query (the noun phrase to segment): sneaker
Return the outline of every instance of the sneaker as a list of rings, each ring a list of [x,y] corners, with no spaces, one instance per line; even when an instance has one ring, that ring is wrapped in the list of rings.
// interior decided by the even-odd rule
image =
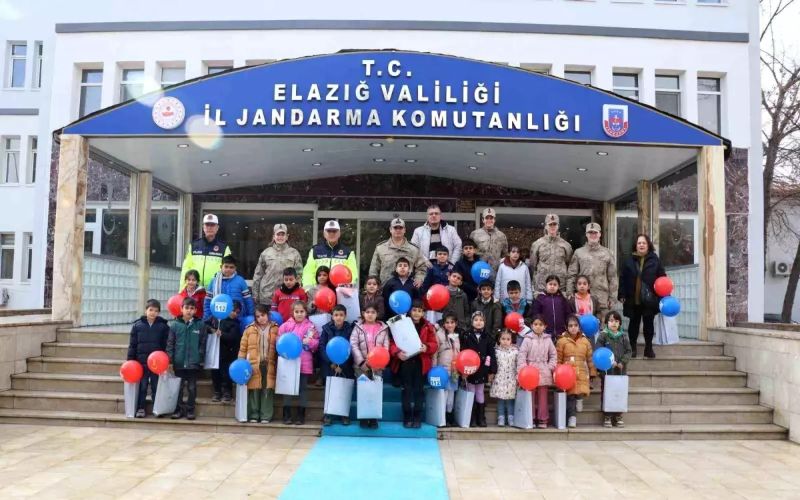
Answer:
[[[575,416],[570,416],[572,417],[569,417],[567,425],[568,428],[576,428],[577,426],[577,420]]]
[[[360,420],[359,421],[359,425],[360,427],[365,429],[369,428],[370,424],[370,422],[366,419],[362,419]]]
[[[583,410],[583,399],[577,399],[576,402],[576,411],[578,412],[582,412]]]
[[[644,354],[645,358],[652,359],[656,358],[656,355],[652,347],[645,349]]]
[[[349,426],[351,422],[350,418],[348,417],[342,417],[342,425],[347,426]]]
[[[138,409],[135,414],[135,418],[145,418],[146,414],[144,409]]]
[[[193,410],[189,410],[188,412],[187,410],[186,418],[189,420],[195,420],[196,416],[194,411]]]
[[[332,424],[332,420],[330,416],[328,415],[324,415],[322,421],[323,425],[325,426],[329,426]]]
[[[222,397],[222,402],[228,403],[232,401],[232,397],[231,394],[225,393]]]
[[[617,427],[624,427],[625,425],[622,416],[618,416],[617,418],[616,416],[616,421],[615,423]]]
[[[180,410],[177,410],[172,414],[171,419],[178,419],[182,418],[183,414],[184,413]]]
[[[214,393],[214,394],[211,399],[212,402],[220,402],[221,400],[221,394],[219,393]]]
[[[372,429],[376,429],[379,427],[377,419],[371,419],[369,423],[369,428]]]
[[[499,415],[497,421],[497,425],[500,427],[504,427],[506,423],[505,417],[501,415]]]
[[[612,421],[610,416],[605,416],[604,419],[603,426],[607,428],[608,428],[612,427]]]
[[[249,419],[249,421],[247,422],[251,423],[255,423],[259,422],[255,419]]]
[[[546,429],[548,426],[549,425],[545,422],[540,422],[539,424],[538,422],[537,428],[542,429]]]
[[[272,421],[268,419],[263,419],[259,421],[261,422],[259,423],[264,424],[268,424]]]
[[[508,415],[507,420],[508,426],[514,426],[514,416],[512,415]]]

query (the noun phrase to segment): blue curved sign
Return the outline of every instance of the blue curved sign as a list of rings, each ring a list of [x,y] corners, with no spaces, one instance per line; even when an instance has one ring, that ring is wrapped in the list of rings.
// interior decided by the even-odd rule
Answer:
[[[358,51],[288,60],[202,77],[90,115],[64,128],[63,133],[91,136],[182,136],[207,133],[220,133],[231,136],[324,136],[461,138],[698,146],[723,144],[721,137],[668,114],[595,88],[517,68],[456,57],[413,52],[393,51]]]

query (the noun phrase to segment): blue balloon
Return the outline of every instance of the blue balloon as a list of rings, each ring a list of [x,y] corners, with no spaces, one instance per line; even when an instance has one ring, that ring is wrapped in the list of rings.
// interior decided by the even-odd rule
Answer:
[[[492,268],[486,261],[480,260],[472,265],[471,271],[470,273],[473,280],[476,284],[480,284],[480,282],[486,280],[490,279],[492,272]]]
[[[246,384],[252,376],[252,368],[250,362],[244,359],[237,359],[230,364],[229,369],[229,374],[232,380],[237,384]]]
[[[251,315],[247,316],[243,316],[239,318],[240,326],[240,331],[243,333],[246,328],[251,324],[255,322],[255,317]]]
[[[599,331],[600,323],[597,317],[591,314],[584,314],[579,317],[579,321],[580,327],[584,334],[588,336],[593,336]]]
[[[412,302],[411,296],[404,290],[395,290],[389,297],[389,305],[396,314],[405,314],[410,310]]]
[[[233,308],[233,302],[230,296],[226,294],[218,294],[211,299],[211,315],[217,319],[223,319],[228,318]]]
[[[283,319],[280,313],[276,311],[270,311],[269,316],[270,321],[274,322],[275,323],[279,326],[283,323]]]
[[[613,366],[614,362],[614,356],[613,352],[609,349],[605,347],[598,347],[594,352],[592,357],[594,364],[596,368],[602,371],[608,371]]]
[[[680,303],[678,299],[672,296],[665,296],[660,301],[660,312],[665,316],[669,317],[673,317],[679,314],[681,308]]]
[[[449,388],[449,381],[450,377],[445,367],[441,366],[434,366],[428,373],[428,382],[431,388],[445,390]]]
[[[329,341],[326,346],[326,353],[331,362],[340,365],[346,362],[350,355],[350,342],[343,337],[335,337]]]
[[[287,359],[294,359],[301,355],[302,348],[302,341],[292,332],[288,332],[281,335],[278,339],[276,347],[279,355]]]

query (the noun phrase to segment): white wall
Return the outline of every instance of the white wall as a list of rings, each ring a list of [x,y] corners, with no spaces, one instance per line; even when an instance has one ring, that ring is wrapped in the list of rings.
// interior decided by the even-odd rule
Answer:
[[[798,244],[798,239],[792,231],[800,234],[800,207],[787,209],[793,230],[783,229],[779,235],[775,235],[771,230],[768,234],[768,245],[766,259],[767,269],[765,283],[765,294],[768,298],[765,302],[765,314],[780,314],[782,310],[784,297],[787,289],[788,277],[777,276],[773,275],[773,263],[777,261],[788,263],[790,269],[794,259]],[[800,290],[798,290],[793,304],[792,321],[800,321]]]

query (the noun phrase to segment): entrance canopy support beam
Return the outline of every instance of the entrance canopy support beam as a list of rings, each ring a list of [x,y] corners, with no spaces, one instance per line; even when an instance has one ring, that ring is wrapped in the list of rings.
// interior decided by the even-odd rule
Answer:
[[[699,267],[699,340],[708,340],[708,328],[726,327],[727,261],[724,167],[724,146],[705,146],[700,149],[697,159],[698,197],[698,216],[702,241],[702,250]]]
[[[652,215],[652,198],[651,183],[646,180],[640,180],[637,184],[637,201],[638,223],[638,233],[651,235]]]
[[[617,254],[616,207],[614,202],[607,201],[603,203],[602,212],[603,231],[602,234],[604,246],[609,249],[616,263]]]
[[[135,248],[134,259],[138,266],[137,274],[138,288],[137,302],[139,311],[144,311],[144,306],[149,297],[150,256],[151,215],[153,186],[152,179],[152,174],[148,172],[141,172],[136,175],[136,185],[137,198],[135,202],[134,232],[135,236]]]

